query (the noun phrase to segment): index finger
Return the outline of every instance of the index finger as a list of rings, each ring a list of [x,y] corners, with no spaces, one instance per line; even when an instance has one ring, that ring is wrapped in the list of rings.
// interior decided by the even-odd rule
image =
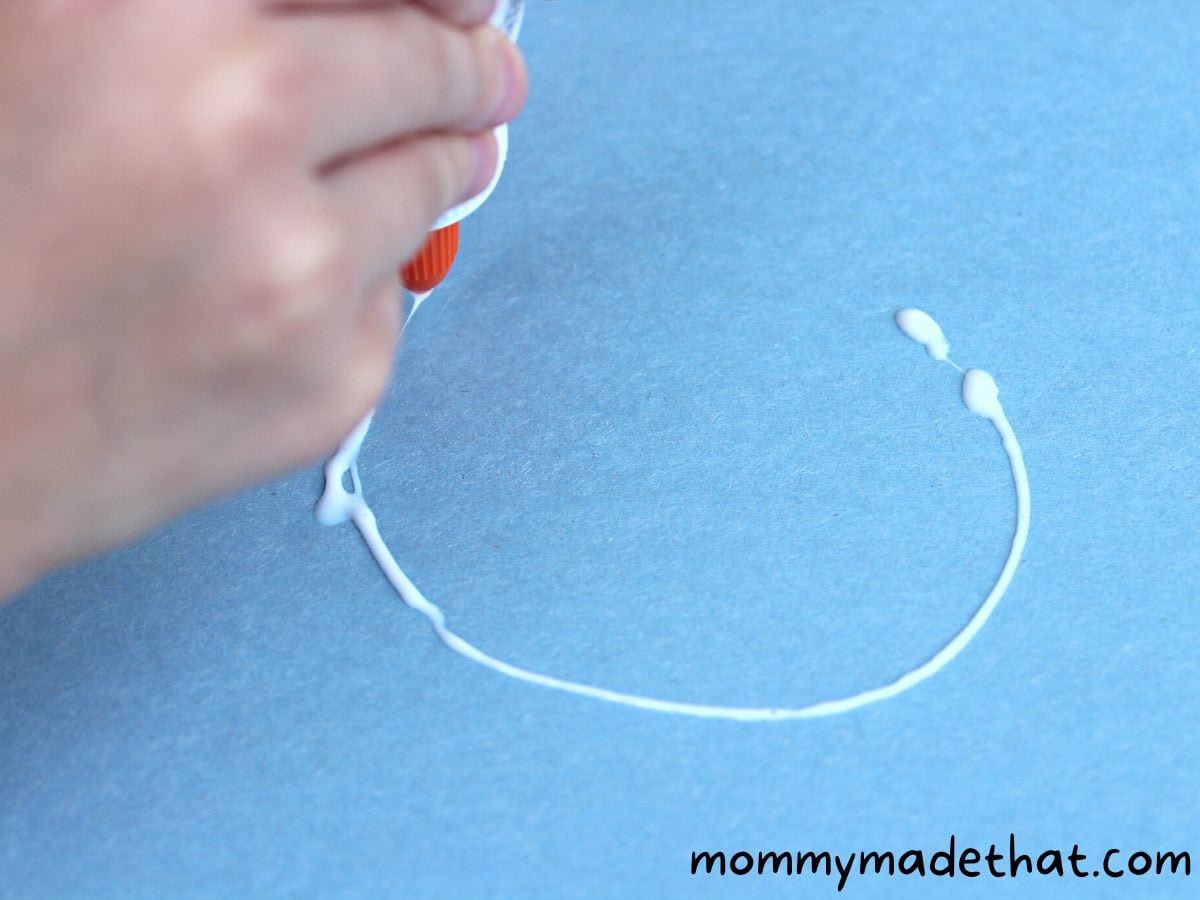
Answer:
[[[527,73],[519,51],[502,33],[486,26],[469,29],[458,29],[408,3],[345,16],[332,23],[327,16],[301,16],[275,22],[291,76],[291,107],[304,113],[303,139],[309,156],[322,162],[396,137],[440,131],[475,131],[493,127],[516,116],[527,91]]]

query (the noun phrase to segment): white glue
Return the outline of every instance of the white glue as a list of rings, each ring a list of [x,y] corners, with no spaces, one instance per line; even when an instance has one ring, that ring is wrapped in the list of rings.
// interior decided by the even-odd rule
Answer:
[[[1009,458],[1016,495],[1016,524],[1008,556],[995,585],[964,627],[940,650],[926,662],[887,684],[841,698],[793,708],[722,706],[664,700],[602,688],[534,672],[492,657],[449,629],[441,609],[426,598],[402,570],[380,534],[376,518],[365,499],[356,461],[372,421],[372,413],[359,425],[325,466],[325,490],[316,507],[317,519],[328,526],[352,520],[388,580],[405,603],[426,617],[443,643],[453,651],[496,672],[521,681],[626,706],[693,717],[748,721],[773,721],[810,718],[839,714],[899,695],[940,671],[952,661],[984,626],[1010,584],[1026,543],[1030,521],[1030,497],[1026,470],[1020,446],[1000,404],[997,385],[991,375],[977,368],[965,371],[962,381],[962,400],[971,412],[988,419],[998,432]],[[931,356],[958,368],[948,357],[949,345],[936,321],[920,310],[902,309],[896,315],[897,324],[908,336],[925,345]],[[342,480],[349,474],[352,488],[347,489]]]

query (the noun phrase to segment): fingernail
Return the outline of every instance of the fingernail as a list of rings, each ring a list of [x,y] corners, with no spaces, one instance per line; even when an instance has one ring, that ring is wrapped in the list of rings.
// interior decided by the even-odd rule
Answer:
[[[489,186],[495,174],[499,159],[498,145],[495,136],[490,132],[483,132],[472,137],[470,141],[474,170],[467,190],[460,202],[465,202],[477,196]]]
[[[525,95],[525,78],[524,65],[519,51],[501,32],[495,32],[494,39],[502,56],[500,70],[501,87],[496,105],[487,121],[488,125],[495,126],[511,121],[520,111],[524,103]]]

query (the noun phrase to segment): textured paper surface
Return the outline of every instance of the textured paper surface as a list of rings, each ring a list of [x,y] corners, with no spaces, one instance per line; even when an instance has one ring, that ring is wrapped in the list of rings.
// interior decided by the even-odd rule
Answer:
[[[528,667],[633,691],[718,702],[801,703],[878,683],[925,657],[965,621],[997,574],[1012,530],[1008,464],[990,425],[961,408],[956,379],[897,331],[889,314],[902,304],[927,308],[947,331],[956,361],[992,371],[1028,458],[1035,508],[1029,548],[1013,586],[978,641],[944,673],[906,696],[851,716],[772,728],[685,721],[592,704],[504,680],[448,653],[384,583],[352,528],[320,529],[310,515],[321,481],[316,468],[194,514],[137,546],[48,579],[0,613],[0,895],[395,894],[417,897],[722,895],[737,886],[688,876],[691,849],[886,849],[1019,839],[1024,845],[1200,849],[1200,752],[1196,354],[1200,323],[1200,10],[1192,4],[750,4],[719,8],[674,1],[534,4],[523,37],[535,83],[500,190],[464,227],[460,264],[417,318],[362,461],[371,500],[404,567],[470,640]],[[854,897],[930,896],[960,884],[856,879]],[[1058,883],[975,880],[971,895],[1042,896]],[[833,886],[780,878],[753,885],[766,893],[833,895]],[[1138,896],[1179,896],[1182,883],[1143,881]],[[1063,896],[1113,887],[1088,881]]]

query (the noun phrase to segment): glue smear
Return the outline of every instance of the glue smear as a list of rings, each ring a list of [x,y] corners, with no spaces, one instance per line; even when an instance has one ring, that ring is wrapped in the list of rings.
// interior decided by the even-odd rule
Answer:
[[[722,706],[666,700],[611,690],[530,671],[489,655],[448,628],[442,609],[427,599],[403,571],[380,534],[376,518],[364,497],[357,461],[374,413],[364,419],[325,466],[325,490],[316,507],[317,520],[329,526],[353,521],[387,579],[407,605],[425,616],[442,642],[453,651],[496,672],[524,682],[630,707],[693,717],[742,721],[775,721],[812,718],[840,714],[899,695],[942,670],[967,646],[992,614],[1012,580],[1026,544],[1030,521],[1029,483],[1021,449],[1000,402],[997,385],[990,374],[980,369],[961,370],[949,357],[949,344],[940,327],[927,313],[914,309],[901,309],[894,318],[899,328],[912,339],[924,345],[930,356],[962,372],[961,397],[969,411],[989,420],[999,434],[1010,463],[1016,498],[1016,523],[1009,554],[993,587],[964,627],[938,652],[922,664],[885,685],[840,698],[798,707],[760,707]],[[348,475],[352,486],[348,491],[342,480]]]

